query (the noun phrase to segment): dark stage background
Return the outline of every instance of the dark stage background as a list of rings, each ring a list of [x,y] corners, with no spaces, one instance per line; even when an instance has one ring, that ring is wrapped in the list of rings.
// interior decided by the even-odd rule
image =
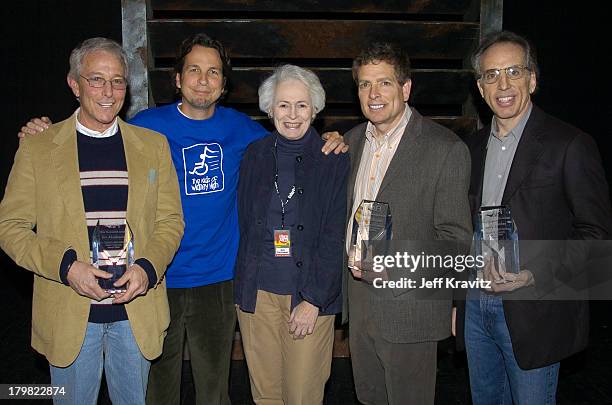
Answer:
[[[97,1],[59,0],[22,0],[3,2],[1,44],[2,60],[2,135],[0,156],[0,196],[3,191],[18,143],[16,134],[22,124],[31,117],[47,115],[54,121],[62,120],[73,112],[77,104],[66,83],[69,51],[80,41],[92,36],[106,36],[121,42],[121,4],[119,0]],[[603,3],[591,0],[576,2],[558,2],[519,0],[506,0],[504,6],[504,28],[523,34],[532,40],[538,50],[541,73],[538,93],[533,97],[536,103],[550,113],[590,133],[598,142],[609,182],[612,178],[611,133],[612,103],[610,79],[610,40],[608,14],[601,10]],[[32,275],[18,268],[0,251],[0,383],[43,383],[47,363],[29,348],[30,308]],[[566,393],[564,403],[612,403],[610,384],[612,353],[607,347],[611,344],[609,303],[594,303],[593,308],[592,344],[587,352],[571,362],[565,369],[565,384],[575,385],[576,395]]]

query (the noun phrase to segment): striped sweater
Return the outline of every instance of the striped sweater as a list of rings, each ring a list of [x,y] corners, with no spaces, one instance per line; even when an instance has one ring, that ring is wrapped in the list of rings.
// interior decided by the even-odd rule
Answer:
[[[111,226],[122,235],[125,231],[126,215],[128,196],[128,174],[122,136],[119,130],[114,136],[99,138],[88,136],[77,131],[77,144],[81,187],[86,217],[90,247],[94,229],[98,223],[102,226]],[[92,300],[89,322],[100,323],[114,322],[128,319],[124,305],[113,305],[111,298],[99,302]],[[108,255],[100,264],[100,269],[106,269],[110,265],[125,265],[125,257],[119,249],[107,251]],[[67,284],[67,269],[76,259],[76,252],[72,249],[67,251],[60,267],[60,276],[63,282]],[[153,267],[145,258],[140,258],[135,262],[145,269],[149,279],[149,285],[152,286],[158,281]]]

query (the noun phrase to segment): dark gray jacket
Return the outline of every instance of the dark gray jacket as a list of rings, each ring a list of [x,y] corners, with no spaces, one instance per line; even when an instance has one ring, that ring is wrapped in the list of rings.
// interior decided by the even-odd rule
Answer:
[[[393,220],[393,241],[468,240],[472,239],[472,230],[468,195],[470,171],[470,160],[468,148],[456,135],[446,128],[420,115],[416,110],[412,109],[412,115],[380,187],[376,200],[389,203]],[[388,289],[384,291],[369,288],[367,295],[357,298],[367,300],[383,337],[392,343],[409,343],[442,340],[450,335],[452,291],[446,291],[441,300],[417,300],[418,289],[394,291]],[[366,122],[355,127],[344,136],[350,147],[351,159],[351,172],[348,183],[347,204],[349,216],[353,205],[353,194],[356,177],[365,141]],[[346,293],[344,298],[343,321],[348,321],[351,305]],[[347,291],[350,283],[355,283],[350,272],[344,271],[343,288]]]

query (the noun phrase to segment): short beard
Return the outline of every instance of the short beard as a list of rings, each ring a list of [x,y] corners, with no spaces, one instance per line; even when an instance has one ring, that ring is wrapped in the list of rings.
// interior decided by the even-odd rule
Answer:
[[[219,95],[219,97],[213,100],[206,100],[202,102],[195,102],[192,100],[185,98],[183,98],[183,102],[185,102],[191,106],[192,108],[202,110],[207,110],[212,106],[216,104],[217,104],[221,97]]]

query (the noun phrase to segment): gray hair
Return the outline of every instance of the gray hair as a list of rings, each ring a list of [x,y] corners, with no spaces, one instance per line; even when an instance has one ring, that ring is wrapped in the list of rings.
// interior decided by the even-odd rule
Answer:
[[[485,37],[471,57],[471,64],[478,79],[482,75],[480,63],[482,55],[492,46],[499,43],[510,43],[518,46],[523,49],[525,56],[525,66],[531,70],[535,74],[536,78],[539,78],[539,69],[537,63],[536,52],[534,48],[527,39],[510,31],[503,31],[499,32],[495,32]]]
[[[98,51],[106,51],[116,56],[120,60],[124,70],[124,77],[128,78],[128,59],[126,53],[119,43],[111,39],[100,37],[96,37],[85,40],[72,50],[69,60],[70,66],[70,70],[68,75],[77,81],[81,72],[83,59],[89,54]]]
[[[261,85],[258,90],[259,100],[259,107],[262,112],[269,114],[273,106],[277,86],[281,83],[290,80],[297,80],[303,83],[308,90],[311,100],[314,114],[316,114],[325,108],[325,92],[318,77],[312,71],[293,65],[287,64],[277,67],[274,71]]]

